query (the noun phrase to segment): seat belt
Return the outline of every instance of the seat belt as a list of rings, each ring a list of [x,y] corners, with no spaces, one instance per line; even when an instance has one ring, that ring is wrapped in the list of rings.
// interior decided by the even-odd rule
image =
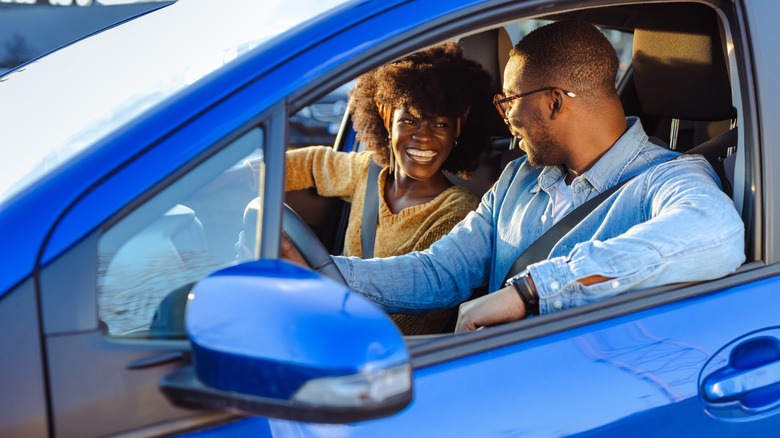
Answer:
[[[510,278],[522,272],[531,264],[547,258],[554,245],[565,235],[569,232],[589,214],[611,195],[626,183],[634,178],[631,177],[621,182],[587,201],[569,213],[563,218],[544,233],[525,250],[515,261],[510,268],[504,280],[503,284]]]
[[[364,200],[361,225],[361,239],[362,259],[373,258],[376,231],[378,220],[379,195],[378,192],[378,179],[382,168],[371,159],[369,167]]]
[[[632,176],[587,201],[572,211],[549,229],[526,249],[515,261],[510,268],[504,280],[504,284],[510,278],[520,273],[526,269],[528,265],[543,260],[547,258],[554,245],[606,199],[626,183],[635,177]],[[683,154],[678,155],[670,160],[674,160],[682,156],[692,153],[700,153],[698,147]],[[649,137],[649,141],[660,146],[664,146],[663,142],[653,137]]]
[[[511,278],[527,269],[530,264],[546,259],[554,245],[595,209],[611,195],[626,183],[635,178],[632,177],[618,183],[595,196],[573,210],[549,229],[519,255],[512,265],[504,278],[504,283]],[[692,149],[669,160],[675,160],[685,155],[706,153],[710,154],[716,149],[710,144],[716,141],[720,144],[731,144],[721,140],[721,138],[733,139],[736,144],[735,134],[726,133],[707,141]],[[665,148],[664,142],[656,137],[650,137],[648,141]]]

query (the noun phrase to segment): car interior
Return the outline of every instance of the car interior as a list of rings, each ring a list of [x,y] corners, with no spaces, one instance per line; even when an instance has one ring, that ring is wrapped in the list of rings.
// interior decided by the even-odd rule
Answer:
[[[551,20],[575,19],[589,22],[604,30],[614,30],[632,37],[632,59],[616,85],[626,114],[638,116],[653,142],[683,153],[697,153],[706,156],[720,178],[723,191],[731,196],[746,223],[750,223],[750,197],[745,195],[746,167],[743,147],[739,149],[740,135],[737,129],[739,92],[728,27],[711,7],[696,3],[666,3],[645,5],[624,5],[586,9],[537,17],[537,26]],[[286,203],[304,219],[332,255],[341,253],[349,205],[339,199],[318,197],[314,189],[286,193]],[[513,43],[508,30],[519,23],[508,23],[503,26],[488,29],[459,38],[465,56],[482,64],[491,75],[496,93],[500,93],[504,66]],[[507,128],[496,112],[495,123],[491,128],[493,149],[482,157],[480,167],[469,180],[450,175],[451,181],[468,188],[480,197],[496,180],[507,163],[523,154],[514,144]],[[360,145],[351,145],[354,138],[347,111],[333,147],[338,150],[360,150]],[[751,250],[746,247],[749,263]]]

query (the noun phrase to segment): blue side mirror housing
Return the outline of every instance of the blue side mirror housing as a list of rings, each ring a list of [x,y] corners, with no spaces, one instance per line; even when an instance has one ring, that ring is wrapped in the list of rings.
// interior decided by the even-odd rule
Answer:
[[[215,272],[198,283],[188,298],[186,326],[192,349],[192,365],[175,370],[161,381],[161,388],[171,401],[180,406],[237,410],[250,414],[310,422],[352,422],[391,415],[406,406],[412,399],[411,371],[408,354],[400,333],[384,312],[366,299],[343,286],[314,272],[280,260],[258,260]]]

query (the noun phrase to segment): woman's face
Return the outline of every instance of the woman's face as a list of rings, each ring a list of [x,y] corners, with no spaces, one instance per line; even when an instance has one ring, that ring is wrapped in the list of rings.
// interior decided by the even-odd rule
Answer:
[[[394,110],[391,133],[391,145],[395,157],[396,171],[415,180],[425,180],[436,174],[450,154],[457,136],[456,118],[451,117],[428,115],[419,118],[414,116],[404,108]]]

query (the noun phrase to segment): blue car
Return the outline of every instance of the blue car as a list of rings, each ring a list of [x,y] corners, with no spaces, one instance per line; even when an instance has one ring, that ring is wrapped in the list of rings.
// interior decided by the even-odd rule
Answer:
[[[345,2],[291,0],[283,2],[180,0],[32,61],[0,77],[0,333],[0,437],[187,436],[316,437],[697,436],[780,436],[780,230],[780,182],[774,178],[780,152],[780,27],[780,4],[773,0],[714,0],[657,2],[626,0],[355,0]],[[617,85],[626,114],[639,116],[647,132],[683,152],[714,140],[728,145],[708,154],[745,224],[746,263],[733,274],[716,280],[637,290],[594,304],[464,334],[403,336],[384,312],[340,282],[337,270],[310,271],[278,259],[282,229],[302,243],[304,256],[327,261],[343,239],[343,204],[308,191],[284,193],[285,155],[295,114],[375,67],[443,41],[460,40],[467,56],[484,64],[500,91],[502,64],[509,47],[528,31],[547,22],[575,18],[599,26],[616,46],[624,68]],[[489,188],[512,153],[510,133],[498,120],[491,153],[483,158],[476,178],[463,183],[479,194]],[[333,145],[338,151],[358,149],[347,114]],[[262,162],[255,182],[234,177],[248,159]],[[729,117],[713,120],[709,109],[728,107]]]

